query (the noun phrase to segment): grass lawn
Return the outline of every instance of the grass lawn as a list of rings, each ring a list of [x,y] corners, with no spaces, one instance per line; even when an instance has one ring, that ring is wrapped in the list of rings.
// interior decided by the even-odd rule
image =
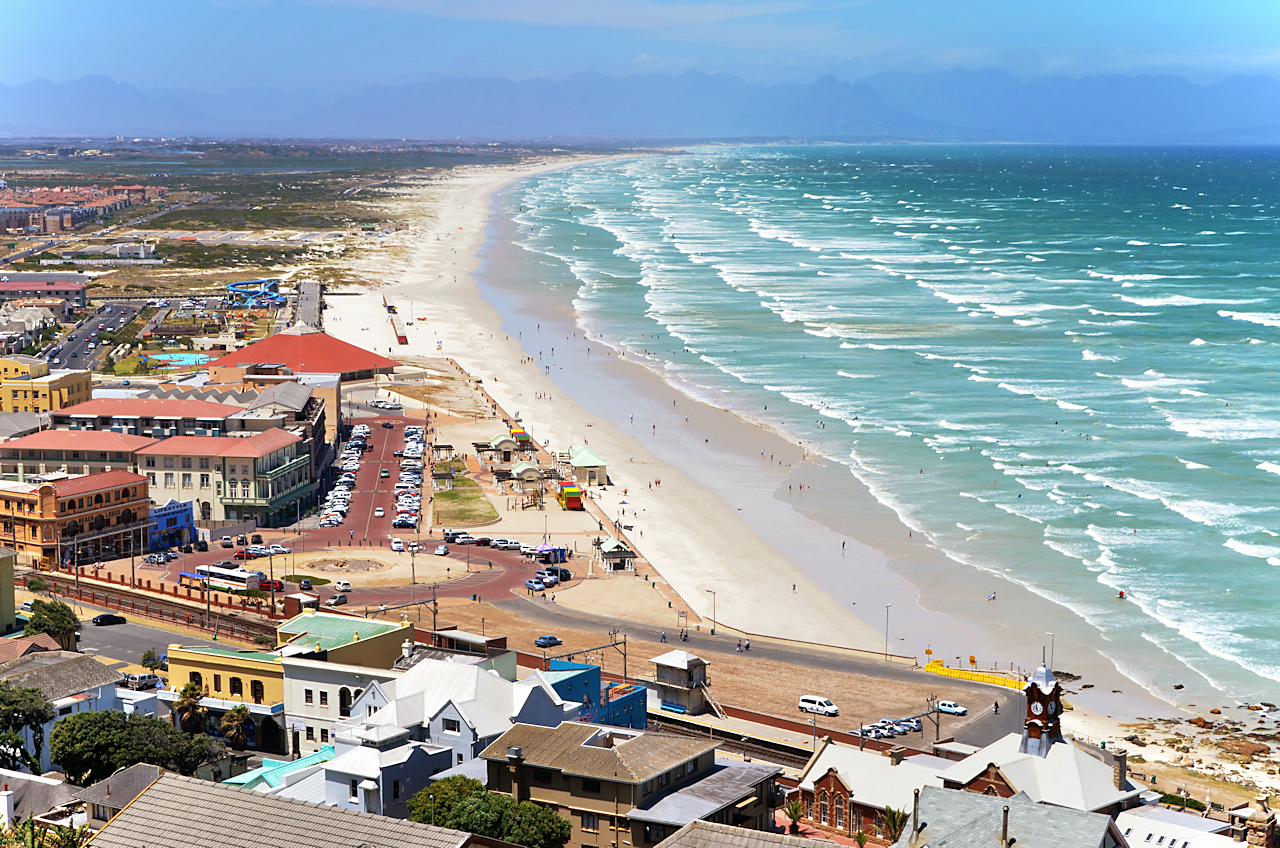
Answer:
[[[288,574],[283,577],[284,581],[297,584],[303,579],[309,579],[314,587],[328,584],[332,581],[328,579],[304,574]]]
[[[452,526],[478,524],[497,519],[498,514],[476,482],[465,478],[454,478],[452,490],[434,493],[433,524],[443,526]]]

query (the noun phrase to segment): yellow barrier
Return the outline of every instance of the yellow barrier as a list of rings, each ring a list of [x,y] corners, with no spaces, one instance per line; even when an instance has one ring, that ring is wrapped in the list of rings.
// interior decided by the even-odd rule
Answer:
[[[942,676],[978,682],[1015,689],[1022,689],[1025,684],[1022,680],[1013,679],[1000,675],[946,668],[941,660],[933,660],[924,667],[924,671]]]

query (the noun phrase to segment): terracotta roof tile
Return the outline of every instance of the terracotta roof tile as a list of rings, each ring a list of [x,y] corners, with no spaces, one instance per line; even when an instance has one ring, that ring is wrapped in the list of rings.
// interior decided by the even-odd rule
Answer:
[[[293,334],[280,333],[207,363],[207,367],[239,367],[262,363],[282,363],[297,373],[348,373],[370,370],[388,370],[398,366],[396,362],[319,332]]]
[[[102,430],[84,431],[54,430],[50,429],[15,439],[4,443],[3,450],[15,449],[56,450],[118,451],[133,452],[156,443],[155,439]]]
[[[240,407],[204,401],[184,399],[133,398],[101,398],[87,401],[56,411],[55,415],[78,417],[130,417],[145,416],[167,418],[212,418],[223,419],[241,411]]]
[[[301,441],[301,437],[279,428],[273,428],[247,438],[202,436],[178,436],[161,441],[138,451],[138,455],[262,457],[291,444]]]
[[[146,478],[130,472],[121,470],[113,470],[105,472],[75,477],[54,481],[53,486],[58,497],[64,497],[140,483],[146,483]]]

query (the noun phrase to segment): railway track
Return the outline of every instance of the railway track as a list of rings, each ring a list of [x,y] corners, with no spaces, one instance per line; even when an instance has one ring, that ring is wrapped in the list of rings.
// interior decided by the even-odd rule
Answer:
[[[812,752],[805,748],[776,741],[723,732],[713,737],[724,751],[753,760],[758,760],[796,769],[803,768],[810,758]],[[650,713],[648,719],[648,729],[691,738],[706,738],[708,733],[699,726],[693,726],[675,717]]]

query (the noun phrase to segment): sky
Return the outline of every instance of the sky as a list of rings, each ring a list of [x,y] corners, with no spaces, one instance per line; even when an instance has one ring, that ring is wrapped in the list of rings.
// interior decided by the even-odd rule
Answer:
[[[55,4],[0,0],[6,49],[0,52],[0,84],[14,85],[42,78],[60,82],[99,73],[144,89],[176,88],[218,92],[246,87],[354,91],[368,85],[413,83],[446,77],[562,78],[575,72],[597,72],[615,76],[693,70],[730,73],[758,83],[811,82],[825,73],[850,81],[882,71],[933,71],[955,67],[1004,69],[1019,76],[1170,73],[1207,83],[1240,73],[1280,77],[1280,5],[1273,0],[1076,0],[1054,3],[1037,0],[139,0],[68,0]]]

